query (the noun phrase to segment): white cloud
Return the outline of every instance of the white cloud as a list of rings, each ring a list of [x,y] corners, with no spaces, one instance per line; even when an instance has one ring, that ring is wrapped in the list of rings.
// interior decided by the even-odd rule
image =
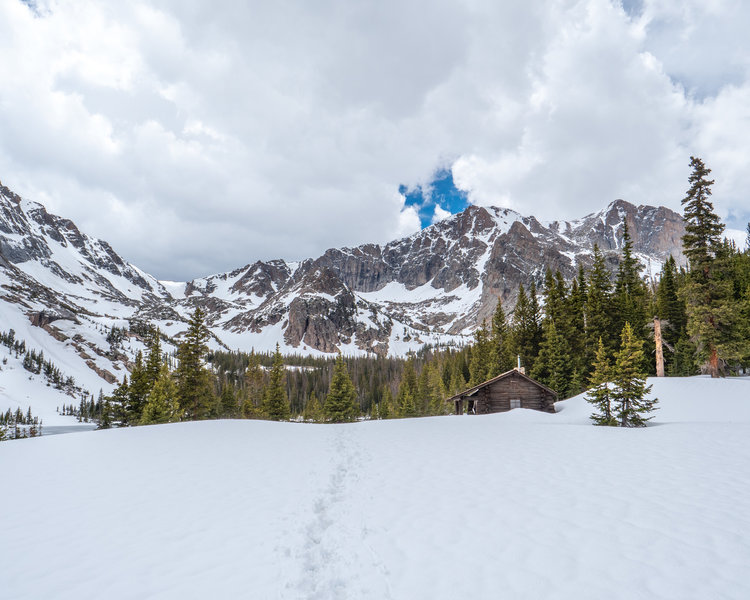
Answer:
[[[40,18],[17,0],[0,3],[0,180],[79,223],[88,232],[108,240],[129,260],[165,279],[187,278],[227,269],[261,258],[313,256],[331,246],[356,244],[410,233],[418,227],[418,217],[395,192],[400,184],[426,184],[436,168],[449,166],[472,202],[510,206],[546,218],[573,217],[597,209],[616,197],[677,207],[685,189],[690,154],[701,155],[716,175],[715,203],[721,213],[747,220],[748,69],[750,50],[742,25],[750,21],[750,6],[740,0],[643,1],[642,10],[626,13],[617,2],[605,0],[541,0],[528,4],[489,0],[369,2],[211,3],[202,0],[114,3],[79,0],[40,2]]]
[[[450,217],[452,213],[450,211],[442,209],[439,205],[435,205],[434,212],[432,220],[432,223],[436,223],[449,217]]]

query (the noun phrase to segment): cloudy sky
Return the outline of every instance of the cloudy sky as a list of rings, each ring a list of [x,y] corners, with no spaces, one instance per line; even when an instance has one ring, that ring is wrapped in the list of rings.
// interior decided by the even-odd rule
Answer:
[[[184,280],[274,257],[294,259],[317,255],[328,247],[390,240],[472,203],[504,206],[545,219],[575,218],[599,209],[615,198],[679,208],[687,186],[689,156],[698,155],[713,169],[715,207],[732,227],[743,229],[750,216],[750,3],[743,0],[539,0],[524,2],[489,0],[337,0],[254,2],[179,0],[112,2],[84,0],[0,0],[0,182],[72,220],[86,232],[109,241],[125,258],[162,279]]]

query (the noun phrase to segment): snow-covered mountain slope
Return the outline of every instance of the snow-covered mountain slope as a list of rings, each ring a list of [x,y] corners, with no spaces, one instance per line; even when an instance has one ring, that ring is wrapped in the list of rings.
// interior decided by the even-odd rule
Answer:
[[[139,324],[154,323],[177,344],[196,305],[206,310],[214,348],[271,351],[278,342],[284,352],[361,354],[368,353],[403,355],[426,344],[462,344],[481,321],[493,314],[498,297],[509,310],[514,304],[519,284],[541,283],[546,266],[572,277],[578,263],[588,265],[594,242],[602,248],[614,268],[621,243],[623,218],[628,222],[637,254],[655,270],[670,253],[679,257],[682,217],[668,209],[634,205],[618,200],[600,212],[572,222],[546,224],[506,209],[473,206],[418,233],[384,245],[366,244],[353,248],[333,248],[319,257],[292,263],[281,260],[252,263],[232,271],[186,282],[160,282],[123,259],[106,242],[89,237],[68,220],[50,214],[39,204],[25,200],[0,184],[0,332],[13,328],[18,338],[37,340],[38,349],[72,353],[66,359],[73,376],[95,394],[101,386],[106,390],[127,371],[136,351],[143,347]],[[114,342],[106,333],[114,326],[126,329],[125,338]]]
[[[661,404],[651,427],[631,430],[594,427],[588,423],[588,405],[579,397],[558,403],[556,415],[524,410],[485,416],[456,416],[329,425],[237,421],[199,422],[85,433],[0,443],[5,481],[15,482],[0,493],[0,511],[6,515],[0,558],[4,571],[2,598],[216,598],[474,599],[690,599],[750,597],[746,566],[750,561],[750,484],[745,476],[750,457],[750,380],[651,379]]]

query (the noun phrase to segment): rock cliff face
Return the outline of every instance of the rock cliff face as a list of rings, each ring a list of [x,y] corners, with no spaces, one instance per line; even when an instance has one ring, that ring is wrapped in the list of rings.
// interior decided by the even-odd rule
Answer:
[[[318,257],[295,263],[278,260],[252,263],[235,270],[181,284],[161,283],[122,259],[106,242],[85,236],[71,221],[49,214],[41,205],[22,199],[0,184],[0,310],[21,312],[29,323],[43,313],[68,322],[73,330],[97,344],[96,328],[130,320],[151,321],[178,338],[196,305],[206,309],[215,345],[230,348],[269,350],[278,342],[285,351],[402,354],[425,343],[463,343],[480,322],[491,315],[499,297],[508,311],[514,305],[519,284],[542,283],[545,268],[559,269],[566,278],[574,277],[578,264],[589,265],[594,244],[598,244],[614,269],[622,242],[622,222],[627,221],[638,257],[655,272],[670,254],[681,260],[682,218],[665,207],[635,206],[618,199],[601,211],[575,221],[544,223],[506,209],[474,206],[413,235],[384,245],[366,244],[353,248],[331,248]]]

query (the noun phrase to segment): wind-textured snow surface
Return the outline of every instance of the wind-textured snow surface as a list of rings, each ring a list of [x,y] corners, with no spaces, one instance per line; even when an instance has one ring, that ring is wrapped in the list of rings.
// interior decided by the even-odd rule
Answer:
[[[7,485],[0,496],[0,509],[5,518],[0,547],[0,596],[5,600],[28,598],[282,598],[356,599],[645,598],[750,598],[750,479],[750,381],[694,378],[653,381],[661,407],[651,427],[638,430],[598,428],[588,424],[589,406],[579,397],[558,404],[554,415],[518,409],[504,414],[324,425],[236,421],[202,422],[85,433],[0,443],[0,462]]]

